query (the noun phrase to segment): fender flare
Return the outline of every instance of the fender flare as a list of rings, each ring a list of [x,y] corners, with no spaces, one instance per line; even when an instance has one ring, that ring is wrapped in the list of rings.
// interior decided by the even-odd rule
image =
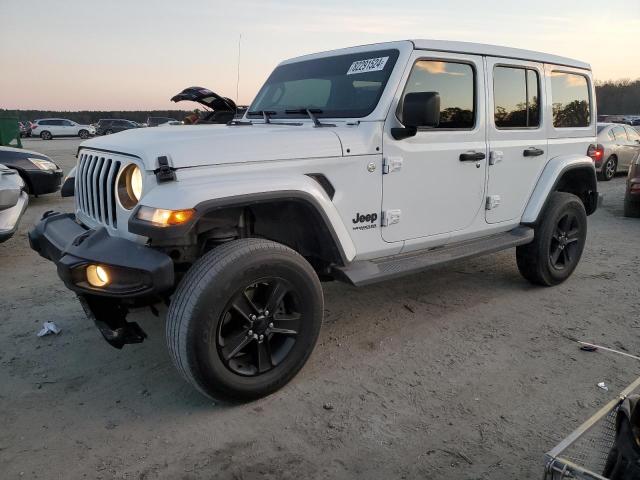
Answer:
[[[583,155],[561,155],[552,159],[548,162],[543,170],[529,199],[526,207],[522,216],[521,223],[527,225],[535,225],[548,200],[550,194],[554,191],[563,175],[569,171],[576,170],[588,170],[591,178],[590,192],[595,196],[596,205],[589,214],[594,212],[597,205],[597,183],[595,167],[591,158]]]
[[[148,197],[144,197],[130,216],[128,226],[131,233],[154,239],[163,240],[182,237],[190,232],[202,217],[214,211],[229,208],[247,206],[275,201],[289,201],[300,202],[312,208],[323,222],[325,227],[330,234],[343,262],[347,265],[355,256],[356,250],[352,240],[335,206],[320,184],[306,176],[296,176],[295,180],[280,177],[278,182],[272,182],[276,188],[264,191],[264,185],[270,183],[263,178],[261,182],[234,186],[235,193],[213,198],[202,198],[190,206],[184,203],[174,206],[168,203],[163,193],[169,188],[179,186],[181,190],[187,187],[187,182],[167,183],[153,189]],[[167,227],[159,227],[137,218],[137,212],[142,205],[157,208],[193,208],[197,212],[187,224]],[[215,186],[222,184],[214,181],[209,188],[202,192],[216,192]],[[199,183],[198,188],[202,189],[203,185]],[[220,183],[225,181],[220,177]]]

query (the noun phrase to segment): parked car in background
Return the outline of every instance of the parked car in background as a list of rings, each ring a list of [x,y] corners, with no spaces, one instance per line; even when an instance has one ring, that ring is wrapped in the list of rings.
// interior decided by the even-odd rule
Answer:
[[[165,117],[148,117],[146,123],[148,127],[154,127],[170,122],[178,122],[179,124],[179,121],[173,118]]]
[[[39,195],[56,192],[60,189],[63,174],[63,170],[47,156],[36,152],[17,148],[7,147],[0,147],[0,163],[11,169],[16,171],[24,181],[26,192],[33,195]]]
[[[624,200],[624,216],[629,217],[640,218],[640,155],[638,155],[629,170],[627,179],[626,190]]]
[[[140,126],[138,123],[131,121],[123,119],[101,119],[95,125],[96,135],[107,135],[130,129],[135,128],[139,128]]]
[[[28,204],[28,196],[24,189],[24,182],[16,171],[0,164],[0,243],[9,239],[15,232],[19,222]]]
[[[636,118],[635,118],[631,121],[631,125],[634,126],[640,126],[640,117]]]
[[[591,152],[591,156],[595,163],[596,170],[600,180],[610,181],[618,171],[627,171],[638,156],[640,152],[640,134],[632,127],[623,124],[611,123],[599,123],[597,127],[598,136],[596,149]]]
[[[87,139],[91,136],[95,135],[96,132],[94,127],[90,125],[82,125],[67,119],[50,118],[48,119],[43,119],[35,120],[32,127],[32,134],[34,134],[45,140],[50,140],[56,137],[79,137],[83,139]]]

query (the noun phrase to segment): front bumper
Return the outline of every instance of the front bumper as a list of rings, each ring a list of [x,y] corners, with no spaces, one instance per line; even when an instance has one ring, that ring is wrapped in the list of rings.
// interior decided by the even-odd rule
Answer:
[[[68,288],[77,294],[124,299],[140,299],[168,292],[174,285],[174,264],[169,256],[161,252],[125,239],[111,236],[105,228],[92,230],[78,223],[73,214],[46,212],[42,219],[29,233],[29,241],[32,249],[56,265],[58,274]],[[92,286],[87,282],[86,267],[91,264],[104,266],[110,272],[110,281],[106,286],[98,288]]]
[[[29,185],[31,190],[30,193],[34,195],[39,195],[53,193],[59,190],[62,182],[63,174],[62,168],[54,171],[50,170],[46,171],[42,170],[25,170],[24,172],[29,181]]]

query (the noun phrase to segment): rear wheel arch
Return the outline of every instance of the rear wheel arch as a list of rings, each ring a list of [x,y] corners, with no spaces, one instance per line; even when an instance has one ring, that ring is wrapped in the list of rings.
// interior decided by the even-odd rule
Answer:
[[[560,192],[571,193],[580,199],[584,206],[587,215],[594,213],[598,206],[598,199],[597,180],[595,170],[591,164],[577,164],[565,166],[557,176],[544,202],[537,213],[534,221],[522,222],[526,225],[534,226],[538,224],[541,216],[548,204],[554,192]]]

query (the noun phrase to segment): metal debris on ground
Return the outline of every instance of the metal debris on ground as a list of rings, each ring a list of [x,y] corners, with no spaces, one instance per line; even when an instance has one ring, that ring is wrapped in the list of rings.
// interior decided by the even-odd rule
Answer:
[[[600,388],[605,391],[607,391],[609,390],[605,382],[600,382],[596,385]]]
[[[50,322],[48,321],[43,323],[43,327],[37,334],[38,337],[41,337],[46,336],[52,334],[59,334],[61,330],[60,329],[54,322]]]

